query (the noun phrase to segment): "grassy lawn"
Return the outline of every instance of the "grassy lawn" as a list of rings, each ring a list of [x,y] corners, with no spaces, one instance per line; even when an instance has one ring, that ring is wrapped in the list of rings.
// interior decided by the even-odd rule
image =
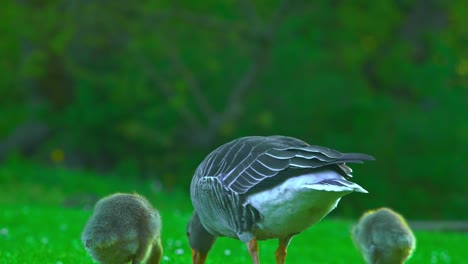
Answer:
[[[2,263],[93,263],[81,243],[80,234],[85,223],[92,212],[92,206],[99,197],[116,192],[137,192],[146,196],[161,213],[163,220],[163,229],[164,263],[190,263],[190,250],[185,235],[185,227],[191,212],[191,204],[186,190],[169,191],[161,191],[156,183],[149,181],[144,182],[128,179],[104,177],[91,173],[55,168],[45,168],[17,162],[10,162],[0,167],[0,258]],[[292,239],[288,253],[287,263],[363,263],[349,238],[349,231],[354,220],[345,220],[333,218],[333,212],[328,218]],[[422,263],[468,263],[467,257],[468,234],[416,231],[417,241],[417,250],[408,264]],[[225,238],[219,238],[208,258],[207,263],[252,263],[244,245],[239,241]],[[274,263],[274,253],[277,241],[261,241],[260,246],[260,256],[263,263]],[[339,206],[346,206],[345,198]]]

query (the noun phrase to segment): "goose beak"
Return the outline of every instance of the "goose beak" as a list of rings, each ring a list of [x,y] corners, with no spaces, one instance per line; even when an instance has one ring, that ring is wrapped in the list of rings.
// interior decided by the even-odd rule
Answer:
[[[192,248],[192,263],[195,264],[204,264],[206,260],[207,256],[207,254],[203,254],[200,252]]]

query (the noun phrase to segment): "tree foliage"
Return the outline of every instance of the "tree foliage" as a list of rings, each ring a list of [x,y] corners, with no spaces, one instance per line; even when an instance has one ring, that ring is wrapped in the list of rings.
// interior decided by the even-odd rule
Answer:
[[[375,206],[388,205],[418,217],[467,217],[468,184],[464,162],[468,156],[468,22],[468,7],[465,1],[408,0],[358,1],[196,1],[184,2],[144,0],[134,4],[123,0],[103,1],[7,0],[0,11],[0,51],[2,55],[0,62],[0,135],[6,139],[0,144],[0,158],[19,148],[36,159],[75,166],[112,170],[137,176],[157,178],[169,188],[175,185],[187,186],[194,169],[207,153],[220,144],[239,136],[281,134],[299,137],[312,144],[328,146],[343,151],[365,152],[375,156],[377,161],[357,169],[358,181],[370,191],[371,198],[351,197],[349,213]],[[43,131],[34,140],[18,135],[22,127],[29,131]],[[48,131],[31,129],[24,123],[39,121]]]

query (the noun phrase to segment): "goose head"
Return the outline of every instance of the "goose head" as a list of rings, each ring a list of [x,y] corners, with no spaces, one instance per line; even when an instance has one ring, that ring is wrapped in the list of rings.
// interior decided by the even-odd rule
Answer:
[[[192,250],[192,263],[197,264],[201,264],[205,263],[208,253],[213,245],[216,239],[216,237],[209,233],[201,223],[198,214],[194,212],[191,218],[188,223],[186,231],[190,246]]]

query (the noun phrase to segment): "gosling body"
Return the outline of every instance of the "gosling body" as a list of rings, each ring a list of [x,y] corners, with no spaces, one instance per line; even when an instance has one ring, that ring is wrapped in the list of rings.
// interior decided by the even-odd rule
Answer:
[[[144,197],[136,194],[130,194],[118,193],[103,198],[97,202],[93,213],[86,225],[82,234],[82,241],[87,251],[94,259],[103,264],[119,264],[128,263],[137,264],[145,261],[149,264],[155,264],[160,263],[163,249],[161,243],[161,219],[159,214]]]
[[[363,214],[356,226],[353,229],[352,233],[353,241],[367,263],[372,264],[403,264],[412,254],[416,245],[416,239],[413,233],[403,217],[394,211],[388,208],[379,208],[381,209],[369,211]]]

